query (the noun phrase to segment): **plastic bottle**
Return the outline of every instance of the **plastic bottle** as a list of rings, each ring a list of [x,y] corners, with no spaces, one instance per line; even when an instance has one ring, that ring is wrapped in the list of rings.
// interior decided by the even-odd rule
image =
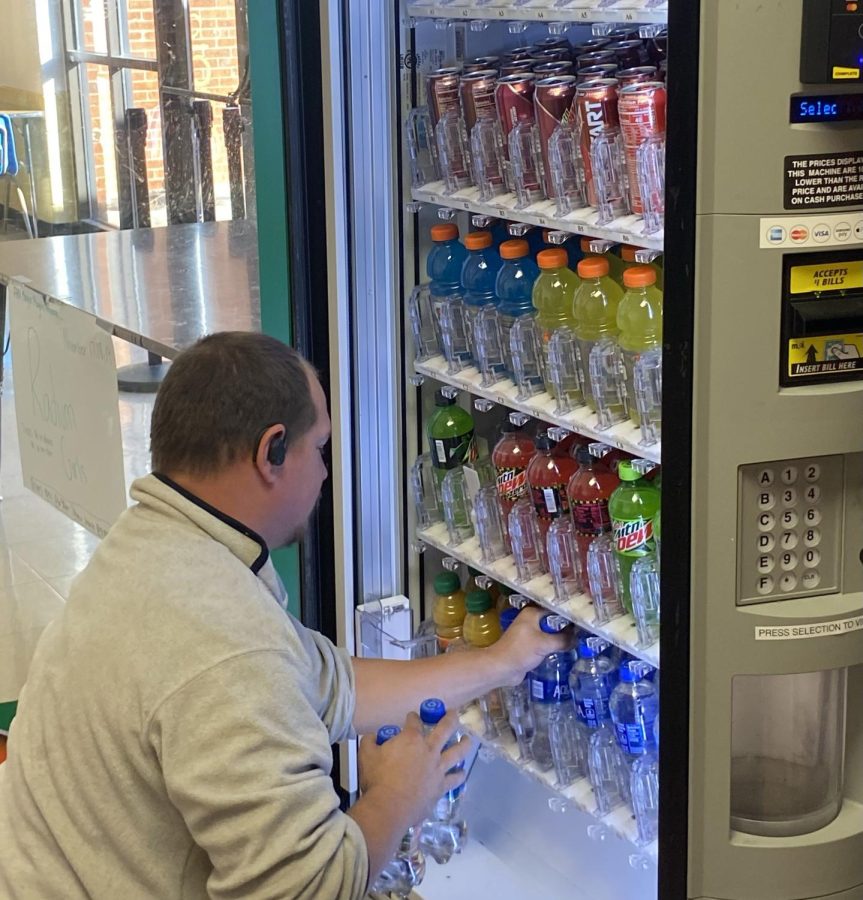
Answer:
[[[487,231],[473,231],[465,237],[464,243],[468,253],[463,266],[461,276],[469,347],[475,360],[478,359],[475,337],[474,322],[479,311],[485,307],[498,305],[495,290],[496,278],[502,262],[498,252],[493,246],[492,235]]]
[[[555,444],[548,436],[542,435],[535,440],[537,452],[526,469],[526,477],[538,519],[542,544],[543,557],[546,557],[546,539],[548,530],[553,520],[569,514],[569,503],[566,488],[569,481],[578,469],[577,462],[567,455],[558,455],[554,453]]]
[[[580,639],[578,646],[578,658],[572,673],[570,681],[580,723],[589,733],[595,731],[603,721],[607,721],[610,715],[609,704],[611,696],[617,682],[617,666],[611,658],[603,653],[605,642],[598,638],[589,637]]]
[[[545,368],[546,375],[545,380],[547,389],[552,397],[556,396],[554,389],[548,377],[547,345],[554,331],[566,325],[575,330],[574,302],[575,292],[578,285],[577,275],[568,268],[566,251],[561,248],[549,248],[540,252],[536,258],[541,272],[533,287],[532,300],[546,353]]]
[[[429,280],[430,298],[436,321],[439,321],[440,306],[449,299],[462,297],[462,286],[461,279],[462,271],[468,252],[460,242],[458,227],[452,223],[442,223],[431,226],[430,233],[433,246],[427,258],[426,269]]]
[[[445,793],[437,802],[431,817],[423,822],[421,832],[421,848],[440,864],[444,864],[464,847],[467,837],[466,823],[459,816],[461,799],[464,789],[464,785]],[[443,701],[431,697],[420,704],[419,714],[425,733],[431,732],[446,714],[446,707]],[[442,749],[447,749],[457,742],[461,735],[458,730]],[[456,768],[463,769],[463,763]]]
[[[448,471],[478,458],[474,435],[474,422],[469,413],[457,405],[455,398],[448,398],[439,390],[435,396],[436,410],[429,419],[426,427],[431,454],[431,458],[439,495],[442,481]]]
[[[626,609],[632,615],[632,602],[630,588],[630,571],[635,560],[656,550],[653,528],[653,521],[660,508],[661,492],[634,468],[631,461],[621,461],[618,467],[618,476],[621,482],[612,495],[609,502],[609,511],[612,522],[614,549],[619,564],[621,580],[621,595]]]
[[[583,446],[576,449],[576,459],[579,465],[578,471],[571,478],[567,486],[567,494],[572,518],[576,533],[576,544],[581,563],[581,572],[587,572],[587,555],[591,542],[597,537],[611,531],[611,520],[608,506],[611,495],[620,482],[617,474],[613,472],[601,461],[594,458],[587,447]]]
[[[421,827],[410,827],[403,837],[394,857],[384,868],[372,886],[371,891],[404,897],[408,897],[411,893],[423,880],[426,868],[425,857],[420,847]],[[375,743],[380,746],[400,733],[399,726],[386,725],[378,730]]]
[[[535,443],[522,426],[506,421],[501,428],[502,435],[493,449],[491,457],[496,473],[498,495],[505,523],[515,502],[527,493],[526,469],[536,452]]]
[[[565,250],[567,254],[567,264],[570,269],[575,272],[578,262],[583,258],[584,254],[581,249],[580,240],[574,236],[569,237],[561,244],[552,243],[549,238],[550,232],[547,228],[543,233],[544,249],[553,248],[561,248]]]
[[[432,610],[432,615],[439,648],[441,652],[445,652],[450,643],[461,638],[464,619],[466,614],[465,594],[461,587],[459,576],[456,572],[442,571],[434,578],[434,588],[436,595]]]
[[[659,702],[654,686],[644,675],[649,667],[637,660],[630,660],[620,666],[620,682],[611,694],[610,709],[619,746],[629,764],[641,757],[656,752],[654,725],[659,713]]]
[[[491,593],[486,590],[477,590],[469,592],[466,599],[467,612],[463,626],[463,638],[466,645],[470,648],[480,649],[489,647],[501,638],[502,632],[499,613]],[[498,736],[508,723],[500,690],[496,688],[477,699],[485,731],[485,737],[490,739]]]
[[[520,239],[506,241],[500,245],[499,251],[503,262],[496,279],[495,290],[497,296],[504,356],[508,372],[512,374],[512,357],[509,336],[514,321],[521,316],[533,314],[532,295],[533,286],[540,272],[536,264],[529,256],[529,249],[527,241]]]
[[[510,727],[514,734],[519,748],[520,760],[526,762],[533,758],[532,746],[536,730],[536,726],[530,694],[530,681],[528,673],[520,684],[510,687],[501,688],[501,694]],[[501,631],[506,631],[521,611],[510,606],[500,614]]]
[[[529,673],[531,702],[533,707],[536,729],[533,745],[533,754],[536,764],[543,770],[555,768],[559,783],[568,784],[581,773],[577,753],[579,748],[576,711],[573,704],[569,678],[575,662],[575,655],[572,650],[548,655],[540,665]]]
[[[625,266],[624,260],[616,253],[611,249],[601,253],[596,253],[590,250],[590,244],[593,238],[587,237],[581,239],[580,245],[584,258],[595,257],[605,259],[609,265],[610,276],[618,285],[622,289],[623,283],[622,279]]]
[[[640,248],[630,245],[621,245],[620,250],[620,256],[624,263],[624,274],[630,267],[645,265],[653,270],[656,275],[656,286],[661,292],[662,288],[662,267],[657,262],[663,258],[661,256],[649,263],[640,263],[636,261],[636,253]]]
[[[638,424],[640,419],[635,401],[634,382],[634,366],[641,353],[662,348],[662,295],[656,286],[656,274],[654,268],[647,266],[631,266],[624,273],[624,283],[626,291],[617,308],[618,343],[623,353],[626,376],[626,387],[629,403],[630,417]]]
[[[618,331],[616,316],[619,303],[623,294],[621,288],[609,275],[608,261],[603,257],[594,256],[583,259],[578,266],[578,274],[581,281],[575,296],[576,331],[585,373],[589,370],[590,351],[601,340],[607,338],[616,339]],[[591,409],[596,410],[596,405],[590,380],[586,377],[584,389],[585,399]]]

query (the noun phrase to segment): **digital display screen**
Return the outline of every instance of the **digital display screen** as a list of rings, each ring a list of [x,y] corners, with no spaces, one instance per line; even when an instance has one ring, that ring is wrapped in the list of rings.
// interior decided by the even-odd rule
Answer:
[[[804,95],[800,94],[790,96],[790,120],[791,124],[841,122],[858,121],[863,120],[863,94]]]

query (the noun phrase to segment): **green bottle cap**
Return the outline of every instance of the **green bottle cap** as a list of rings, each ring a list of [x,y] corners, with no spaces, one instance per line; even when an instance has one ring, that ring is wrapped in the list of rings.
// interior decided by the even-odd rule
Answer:
[[[440,389],[435,394],[435,405],[438,407],[446,407],[455,405],[456,401],[454,397],[446,397]]]
[[[443,571],[436,576],[433,583],[435,592],[439,595],[449,595],[454,593],[460,589],[460,579],[457,573],[452,571]]]
[[[617,472],[618,476],[621,481],[631,482],[639,480],[641,478],[641,474],[635,469],[630,460],[624,460],[619,463]]]
[[[492,598],[488,591],[482,590],[478,590],[468,593],[466,600],[466,608],[468,613],[482,613],[489,609],[493,606]]]

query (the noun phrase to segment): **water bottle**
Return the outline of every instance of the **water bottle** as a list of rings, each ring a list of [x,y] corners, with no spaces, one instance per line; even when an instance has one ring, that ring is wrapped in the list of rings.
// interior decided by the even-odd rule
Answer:
[[[445,793],[436,803],[431,816],[422,823],[420,842],[421,848],[439,864],[446,864],[454,854],[461,852],[467,841],[467,827],[465,821],[459,818],[460,801],[464,790],[464,784]],[[434,697],[421,702],[419,713],[425,733],[432,731],[446,714],[446,708],[444,702]],[[458,730],[443,747],[444,751],[458,742],[461,734]],[[455,768],[462,769],[465,765],[461,763]]]
[[[425,858],[420,846],[420,828],[412,827],[407,830],[401,841],[394,857],[386,865],[372,886],[371,891],[391,894],[400,897],[408,897],[423,880],[425,872]],[[400,727],[388,725],[377,730],[376,744],[380,746],[400,733]]]
[[[659,710],[659,702],[654,685],[645,677],[651,670],[650,666],[638,660],[628,660],[620,666],[620,682],[611,695],[610,709],[619,746],[630,766],[639,758],[656,752],[654,726]]]
[[[464,243],[469,252],[462,268],[461,277],[469,348],[475,361],[479,359],[475,338],[476,334],[475,324],[477,316],[482,309],[496,306],[498,301],[495,292],[495,283],[502,261],[498,252],[493,246],[492,236],[489,231],[475,231],[466,235]]]
[[[657,753],[649,753],[636,760],[632,766],[630,785],[633,811],[636,819],[639,845],[647,845],[658,838],[659,795],[659,763],[658,759],[659,725],[658,715],[654,722],[653,734],[657,745]]]
[[[519,750],[519,761],[526,762],[533,759],[532,747],[536,730],[533,708],[530,698],[530,688],[529,675],[517,686],[501,688],[501,694],[510,726],[515,736]],[[505,633],[521,610],[510,607],[502,611],[500,615],[501,628]]]
[[[572,760],[575,750],[570,745],[575,738],[575,714],[569,681],[569,677],[575,662],[574,651],[564,651],[548,655],[540,665],[529,673],[531,702],[533,706],[536,728],[533,746],[533,756],[538,766],[544,770],[555,768],[559,780],[566,784],[559,776],[571,774],[558,770],[558,762],[563,769]]]

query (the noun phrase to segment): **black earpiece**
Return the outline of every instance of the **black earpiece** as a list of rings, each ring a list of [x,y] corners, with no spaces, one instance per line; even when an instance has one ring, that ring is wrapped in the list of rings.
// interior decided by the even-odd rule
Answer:
[[[267,460],[271,465],[280,466],[284,464],[286,456],[286,436],[283,432],[281,435],[272,439],[268,445],[267,454]]]

